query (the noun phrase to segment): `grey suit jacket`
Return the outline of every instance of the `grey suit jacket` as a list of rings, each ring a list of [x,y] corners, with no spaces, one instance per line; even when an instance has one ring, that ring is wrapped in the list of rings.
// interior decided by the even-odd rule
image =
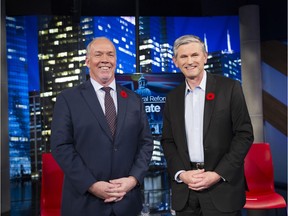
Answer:
[[[226,182],[220,182],[209,189],[209,193],[215,206],[221,211],[226,212],[238,210],[244,206],[245,202],[245,189],[246,183],[244,175],[244,159],[253,141],[253,132],[251,123],[244,96],[239,82],[228,78],[207,73],[206,95],[210,93],[216,97],[208,99],[206,97],[204,110],[203,139],[203,144],[205,168],[206,171],[214,171],[226,179]],[[168,93],[164,110],[163,125],[162,144],[167,163],[169,173],[171,177],[172,193],[172,207],[178,211],[184,207],[187,201],[189,193],[188,187],[183,183],[178,183],[173,180],[176,173],[180,170],[191,170],[186,138],[184,112],[185,90],[185,82]]]

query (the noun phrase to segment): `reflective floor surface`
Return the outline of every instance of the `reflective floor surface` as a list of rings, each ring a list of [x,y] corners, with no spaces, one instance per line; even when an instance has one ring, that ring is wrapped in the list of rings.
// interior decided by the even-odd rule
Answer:
[[[14,181],[10,183],[11,193],[11,210],[9,213],[1,214],[1,216],[40,216],[40,197],[41,185],[41,181],[35,180],[31,181]],[[164,212],[160,213],[150,213],[149,216],[170,216],[172,215],[168,212]]]
[[[10,186],[11,188],[11,211],[8,213],[0,214],[3,216],[40,216],[40,195],[41,183],[37,179],[33,181],[19,181],[11,182]],[[243,209],[243,216],[287,216],[287,209],[279,209],[275,210],[271,210],[263,212],[251,212],[247,213],[247,211]],[[276,187],[277,192],[281,194],[287,200],[287,184],[285,188],[280,189]],[[171,216],[170,212],[163,212],[161,213],[150,213],[150,216]]]

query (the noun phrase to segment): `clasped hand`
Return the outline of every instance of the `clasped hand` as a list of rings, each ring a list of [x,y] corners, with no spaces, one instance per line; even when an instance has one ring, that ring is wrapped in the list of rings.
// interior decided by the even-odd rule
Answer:
[[[131,176],[127,177],[110,180],[109,182],[101,181],[96,182],[89,188],[89,192],[98,197],[105,200],[103,201],[107,203],[110,202],[117,202],[123,199],[123,198],[127,192],[128,192],[136,186],[137,182],[136,178]]]
[[[210,171],[205,172],[205,170],[204,169],[201,169],[197,170],[192,170],[186,171],[180,174],[180,178],[184,183],[188,185],[189,188],[196,191],[200,191],[208,188],[220,181],[221,177],[216,172]]]

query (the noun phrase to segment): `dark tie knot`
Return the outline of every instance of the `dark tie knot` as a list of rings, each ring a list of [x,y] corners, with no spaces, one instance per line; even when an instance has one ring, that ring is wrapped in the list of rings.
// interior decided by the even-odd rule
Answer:
[[[104,91],[106,92],[104,93],[110,93],[110,90],[113,88],[109,87],[104,87],[100,88]]]

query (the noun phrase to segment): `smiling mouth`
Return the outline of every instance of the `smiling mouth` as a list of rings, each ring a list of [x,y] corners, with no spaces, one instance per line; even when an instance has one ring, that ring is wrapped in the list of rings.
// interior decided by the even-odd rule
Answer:
[[[191,70],[191,69],[195,69],[197,67],[195,66],[187,66],[186,69]]]
[[[109,70],[111,68],[107,66],[101,66],[100,69],[105,70]]]

